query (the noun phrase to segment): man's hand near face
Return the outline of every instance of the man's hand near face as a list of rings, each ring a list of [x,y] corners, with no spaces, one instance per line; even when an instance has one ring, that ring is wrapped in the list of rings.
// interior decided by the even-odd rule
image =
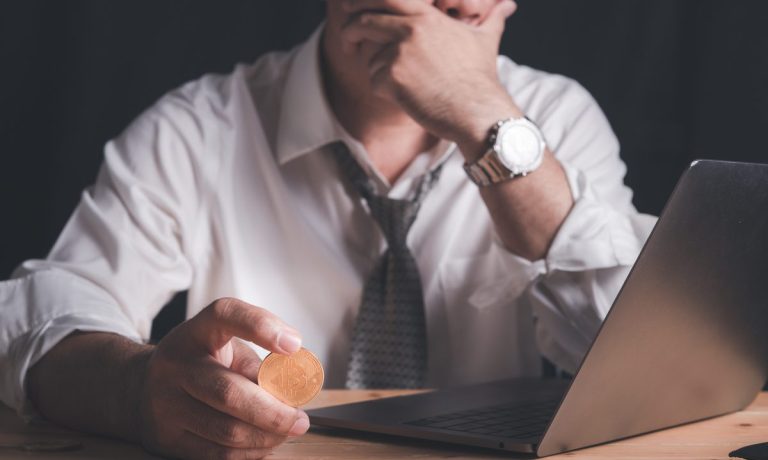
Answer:
[[[192,459],[215,458],[262,458],[289,437],[303,434],[310,427],[307,415],[301,410],[285,405],[256,384],[257,372],[261,361],[256,353],[237,338],[246,340],[278,353],[297,352],[301,344],[299,334],[267,311],[234,299],[220,299],[172,331],[155,347],[138,345],[116,335],[100,333],[76,334],[65,339],[32,368],[28,377],[30,397],[46,417],[86,431],[101,433],[141,442],[147,449],[165,455]],[[67,398],[58,397],[61,389],[66,390]]]
[[[480,16],[461,19],[451,17],[428,2],[409,0],[347,0],[340,4],[350,16],[341,33],[345,52],[351,54],[364,47],[370,56],[367,65],[372,89],[379,96],[395,101],[415,120],[436,136],[454,141],[473,150],[474,145],[485,139],[490,126],[501,118],[523,116],[499,81],[496,68],[498,50],[506,19],[516,10],[517,5],[509,0],[497,0]]]
[[[501,119],[522,117],[524,113],[500,82],[497,67],[498,50],[506,19],[516,10],[517,5],[511,0],[454,1],[448,7],[448,2],[413,0],[338,0],[337,17],[347,18],[332,24],[339,28],[337,40],[346,59],[363,64],[367,72],[368,90],[381,100],[393,103],[426,131],[437,137],[454,141],[467,162],[473,162],[487,151],[490,128]],[[500,238],[509,250],[530,260],[545,258],[557,232],[574,204],[564,169],[547,148],[541,165],[533,174],[479,189],[493,219]],[[358,132],[364,132],[370,139],[377,126],[365,126],[365,113],[347,113],[339,118],[354,121]],[[358,108],[353,104],[347,104],[341,109],[354,112]],[[473,11],[473,15],[463,15],[461,11]],[[373,103],[364,110],[376,110]],[[403,171],[403,166],[388,168]],[[337,56],[334,62],[338,65],[341,60]],[[391,152],[387,146],[379,149]]]

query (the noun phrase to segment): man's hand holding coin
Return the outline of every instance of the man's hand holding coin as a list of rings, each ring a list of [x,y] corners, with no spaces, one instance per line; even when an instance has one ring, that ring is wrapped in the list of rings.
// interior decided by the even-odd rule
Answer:
[[[304,434],[310,426],[306,413],[281,401],[256,383],[261,360],[254,351],[237,338],[252,342],[277,354],[288,355],[301,350],[301,339],[298,331],[288,326],[270,312],[235,299],[221,299],[214,302],[193,318],[174,329],[154,349],[148,363],[144,380],[139,411],[142,443],[150,450],[172,456],[187,458],[252,458],[263,457],[289,437]]]

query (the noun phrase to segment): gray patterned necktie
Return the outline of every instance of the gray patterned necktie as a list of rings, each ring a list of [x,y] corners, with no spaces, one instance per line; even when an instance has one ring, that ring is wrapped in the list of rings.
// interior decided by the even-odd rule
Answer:
[[[334,155],[341,171],[367,203],[372,217],[378,224],[387,242],[387,248],[380,257],[364,286],[361,304],[352,335],[346,384],[347,388],[423,388],[427,362],[427,345],[423,293],[417,264],[406,244],[407,234],[427,193],[439,178],[441,166],[422,176],[413,196],[410,200],[393,199],[375,194],[373,183],[342,142],[333,145]]]

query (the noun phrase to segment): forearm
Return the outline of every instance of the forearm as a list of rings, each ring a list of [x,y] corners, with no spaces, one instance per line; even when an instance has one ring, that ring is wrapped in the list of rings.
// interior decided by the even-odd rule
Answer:
[[[489,211],[501,240],[507,249],[522,257],[532,260],[544,258],[558,230],[568,214],[574,202],[566,175],[561,165],[547,148],[541,166],[529,175],[489,186],[480,188],[480,194]],[[467,162],[473,162],[488,150],[487,140],[490,127],[499,120],[511,117],[521,118],[523,114],[510,98],[504,98],[493,106],[488,105],[481,115],[475,116],[457,143]]]
[[[74,429],[116,437],[132,441],[139,441],[138,416],[139,402],[144,372],[153,347],[136,343],[119,335],[104,333],[75,333],[60,342],[29,370],[27,377],[27,390],[30,399],[40,413],[48,419]]]
[[[573,204],[573,198],[564,172],[560,164],[551,153],[546,152],[543,163],[537,170],[526,177],[522,177],[503,183],[481,188],[480,193],[491,215],[500,238],[507,249],[522,257],[532,260],[537,260],[546,257],[549,248]]]

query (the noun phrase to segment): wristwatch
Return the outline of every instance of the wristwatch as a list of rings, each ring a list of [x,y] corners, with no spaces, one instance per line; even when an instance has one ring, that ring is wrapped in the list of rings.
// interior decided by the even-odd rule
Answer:
[[[479,186],[486,186],[509,180],[518,177],[525,176],[537,169],[541,165],[545,148],[545,143],[540,130],[531,120],[526,117],[520,118],[511,118],[498,121],[490,130],[489,141],[490,147],[488,151],[473,163],[465,163],[464,168],[470,179]]]

